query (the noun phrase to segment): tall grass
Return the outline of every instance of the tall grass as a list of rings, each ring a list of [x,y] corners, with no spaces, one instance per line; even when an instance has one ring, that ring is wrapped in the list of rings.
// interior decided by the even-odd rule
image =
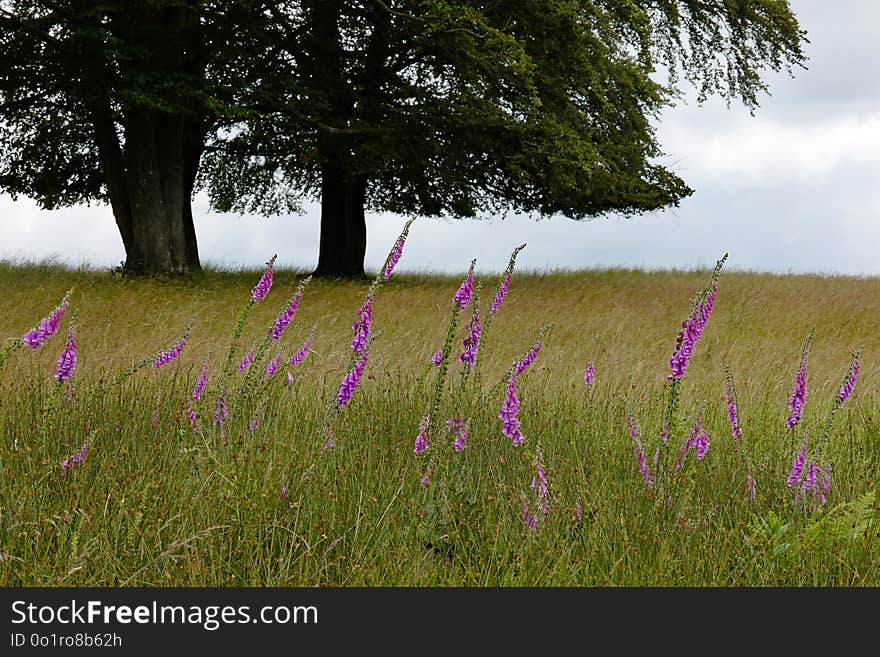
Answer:
[[[636,417],[649,465],[669,408],[669,364],[676,334],[711,272],[612,270],[554,273],[514,271],[509,292],[490,324],[484,320],[502,276],[477,274],[484,329],[473,373],[459,360],[472,309],[462,310],[451,342],[447,377],[432,424],[431,446],[425,455],[412,451],[421,418],[435,405],[438,369],[430,360],[446,340],[453,297],[464,276],[394,275],[375,290],[369,360],[350,404],[328,416],[352,360],[352,328],[372,281],[311,281],[278,346],[286,360],[314,333],[312,352],[299,366],[265,377],[272,350],[248,373],[230,373],[230,418],[223,438],[211,423],[232,331],[261,271],[209,271],[189,281],[128,280],[95,270],[0,263],[0,337],[20,338],[73,287],[69,308],[76,313],[77,366],[71,390],[53,378],[68,324],[39,349],[18,348],[0,368],[0,579],[2,585],[469,585],[733,585],[877,585],[880,581],[877,486],[880,461],[880,279],[721,273],[714,310],[691,358],[676,405],[681,425],[669,442],[676,455],[699,416],[711,444],[703,459],[688,456],[673,489],[647,486],[640,472],[626,415]],[[819,436],[850,365],[852,351],[861,348],[861,372],[852,397],[835,412],[820,454],[834,466],[827,502],[817,508],[796,500],[785,483],[803,433]],[[270,294],[251,308],[235,347],[235,360],[259,345],[307,273],[276,269]],[[511,371],[547,324],[536,359],[516,383],[524,444],[515,448],[503,433],[499,415]],[[800,363],[803,339],[811,329],[807,396],[797,431],[787,428],[788,401]],[[174,345],[191,319],[187,342],[176,360],[120,377],[127,367]],[[742,438],[730,434],[725,363],[734,382]],[[539,523],[524,522],[523,499],[534,514],[541,489],[538,463],[547,479],[546,512]],[[446,418],[467,420],[467,444],[456,452]],[[211,365],[203,399],[192,401],[193,389],[206,361]],[[62,464],[86,446],[86,456],[61,479]],[[595,365],[595,382],[584,386],[587,361]],[[199,410],[199,432],[190,424],[189,406]],[[755,477],[756,499],[748,499],[747,474]],[[336,446],[325,448],[329,425]],[[428,486],[421,481],[436,458]]]

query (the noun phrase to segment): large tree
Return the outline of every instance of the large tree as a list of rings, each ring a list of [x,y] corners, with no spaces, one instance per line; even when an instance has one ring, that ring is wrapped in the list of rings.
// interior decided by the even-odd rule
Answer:
[[[740,100],[753,110],[766,86],[761,73],[802,66],[804,36],[786,0],[536,0],[530,2],[433,0],[306,0],[274,6],[265,29],[251,33],[248,50],[263,60],[250,68],[252,76],[236,90],[236,102],[250,109],[249,117],[206,153],[204,176],[216,208],[275,212],[281,195],[321,199],[321,231],[318,275],[361,275],[366,242],[365,208],[396,213],[466,217],[506,210],[584,218],[612,211],[633,214],[675,204],[692,191],[675,173],[659,163],[653,122],[687,85],[696,85],[701,99],[711,94]]]
[[[675,204],[692,190],[661,163],[652,122],[686,84],[696,85],[702,97],[716,93],[754,108],[765,86],[762,73],[801,65],[804,35],[785,0],[532,0],[528,2],[416,0],[308,0],[281,2],[250,0],[0,0],[0,189],[32,197],[47,208],[93,201],[110,202],[125,247],[127,271],[184,271],[199,267],[190,202],[195,189],[206,189],[215,209],[275,213],[296,208],[302,199],[321,200],[321,242],[316,274],[361,275],[366,244],[365,208],[411,214],[465,217],[506,210],[566,215],[578,219],[613,211],[632,214]],[[655,76],[658,64],[668,73],[665,80]]]
[[[108,1],[97,3],[86,0],[0,0],[0,190],[30,197],[47,209],[94,201],[110,203],[125,250],[125,270],[134,273],[183,272],[199,268],[199,256],[190,203],[203,150],[216,128],[235,114],[224,109],[231,72],[224,72],[225,85],[217,84],[208,70],[220,50],[229,65],[236,20],[247,15],[240,3],[203,3],[196,0]]]

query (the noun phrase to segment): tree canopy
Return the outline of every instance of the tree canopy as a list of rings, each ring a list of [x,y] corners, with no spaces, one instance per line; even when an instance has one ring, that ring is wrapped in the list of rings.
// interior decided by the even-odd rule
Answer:
[[[356,275],[362,273],[366,239],[364,210],[468,218],[508,210],[581,219],[609,212],[634,214],[676,204],[693,190],[661,161],[655,128],[660,111],[688,87],[695,87],[701,100],[715,94],[755,109],[766,88],[765,73],[803,66],[805,36],[786,0],[539,0],[529,2],[416,0],[306,0],[282,3],[169,0],[103,3],[0,0],[0,188],[34,197],[46,207],[109,199],[119,225],[125,198],[115,202],[111,160],[116,159],[132,206],[144,176],[154,171],[166,218],[182,211],[181,226],[192,225],[189,201],[195,189],[207,191],[214,209],[275,213],[293,210],[304,199],[321,200],[321,240],[317,274]]]

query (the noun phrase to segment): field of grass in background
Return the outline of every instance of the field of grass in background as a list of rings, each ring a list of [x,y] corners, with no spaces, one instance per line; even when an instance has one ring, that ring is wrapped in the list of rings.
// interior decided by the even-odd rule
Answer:
[[[506,300],[484,333],[478,354],[478,377],[471,376],[460,397],[444,396],[429,452],[413,453],[420,420],[430,410],[437,372],[430,359],[445,340],[453,296],[463,276],[395,274],[376,291],[369,359],[353,399],[333,424],[335,447],[326,450],[324,420],[351,363],[352,328],[371,281],[311,281],[281,342],[286,362],[314,330],[312,352],[295,370],[283,366],[262,393],[234,408],[224,438],[211,423],[233,326],[261,271],[207,272],[191,280],[160,282],[55,266],[0,264],[0,339],[20,338],[73,287],[69,310],[57,335],[37,350],[18,349],[0,369],[0,585],[140,585],[423,586],[880,585],[880,511],[875,490],[880,484],[880,279],[764,275],[722,270],[715,307],[681,381],[678,431],[669,440],[676,455],[700,415],[711,444],[703,460],[688,457],[675,481],[675,503],[666,504],[641,477],[626,414],[637,420],[649,462],[659,439],[667,404],[666,379],[676,336],[711,272],[618,270],[547,273],[514,272]],[[856,349],[861,348],[861,372],[853,395],[835,414],[821,456],[833,471],[827,503],[817,509],[795,500],[785,481],[803,436],[818,438]],[[235,352],[235,362],[260,341],[306,274],[279,269],[268,297],[253,307]],[[534,363],[517,381],[524,445],[515,448],[501,432],[507,370],[528,351],[545,324],[552,324]],[[790,431],[785,422],[804,339],[813,328],[803,422]],[[73,312],[76,316],[78,363],[70,393],[52,379]],[[523,521],[522,497],[534,508],[537,448],[545,466],[550,511],[534,530]],[[129,365],[175,343],[191,319],[190,337],[178,359],[158,369],[146,366],[116,385],[114,381]],[[469,308],[459,316],[446,386],[458,391]],[[729,363],[736,386],[742,438],[732,438],[725,395],[725,363]],[[206,359],[211,367],[195,433],[186,414],[194,386]],[[469,419],[468,445],[456,453],[444,421],[452,416]],[[501,276],[482,276],[476,263],[484,318]],[[87,444],[86,458],[61,479],[61,464]],[[443,465],[423,487],[429,456],[443,453]],[[265,379],[265,364],[278,352],[274,343],[250,376]],[[595,365],[595,382],[583,384],[587,361]],[[748,499],[747,474],[756,481],[756,499]],[[233,373],[231,387],[239,386],[246,374]]]

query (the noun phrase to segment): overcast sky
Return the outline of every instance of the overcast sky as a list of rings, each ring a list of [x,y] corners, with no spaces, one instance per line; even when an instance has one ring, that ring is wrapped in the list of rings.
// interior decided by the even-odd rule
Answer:
[[[517,217],[493,221],[417,219],[398,270],[456,272],[465,270],[472,257],[481,271],[502,271],[514,246],[527,243],[517,262],[524,269],[617,267],[682,268],[710,266],[727,251],[729,269],[880,276],[880,75],[879,3],[875,0],[791,0],[791,5],[808,35],[808,69],[769,77],[771,96],[764,96],[754,117],[740,105],[727,106],[716,98],[700,107],[692,102],[666,110],[657,131],[666,155],[664,161],[697,191],[679,207],[627,219],[612,216],[577,222],[561,217],[539,220]],[[54,257],[67,263],[115,266],[125,257],[111,212],[104,206],[80,207],[51,212],[39,210],[31,201],[0,196],[0,259],[38,260]],[[307,205],[305,216],[258,217],[209,213],[204,198],[193,204],[202,264],[258,267],[276,252],[279,265],[311,270],[317,264],[319,208]],[[394,215],[369,215],[366,269],[374,271],[379,268],[405,219]]]

